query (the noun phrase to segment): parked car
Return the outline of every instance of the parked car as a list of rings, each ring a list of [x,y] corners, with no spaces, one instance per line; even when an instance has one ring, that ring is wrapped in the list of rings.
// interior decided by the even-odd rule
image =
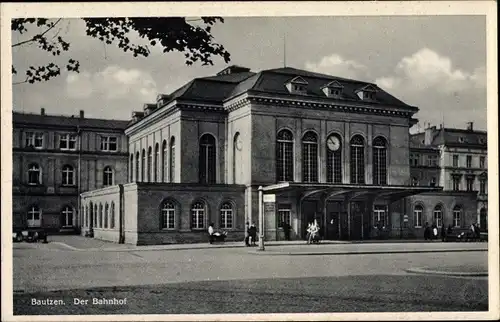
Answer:
[[[20,242],[24,241],[29,242],[38,242],[40,241],[47,242],[47,232],[42,228],[35,228],[27,227],[23,229],[14,229],[13,234],[13,242]]]

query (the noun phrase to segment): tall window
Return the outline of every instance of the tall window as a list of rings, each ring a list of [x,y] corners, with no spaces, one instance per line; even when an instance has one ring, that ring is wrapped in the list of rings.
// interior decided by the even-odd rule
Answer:
[[[233,212],[231,204],[227,203],[225,203],[221,206],[220,213],[220,227],[223,229],[229,229],[233,228]]]
[[[158,182],[158,172],[160,171],[159,168],[159,160],[160,156],[159,145],[160,144],[156,143],[155,147],[155,151],[154,168],[154,182]]]
[[[138,182],[140,181],[139,177],[140,171],[140,153],[138,152],[136,152],[135,169],[135,181]]]
[[[41,184],[41,169],[39,165],[37,164],[31,164],[28,169],[28,184],[32,185],[36,185]]]
[[[415,228],[419,228],[422,227],[422,221],[423,207],[420,205],[416,205],[414,208],[414,224]]]
[[[94,227],[95,227],[99,228],[98,213],[98,208],[97,203],[94,207]]]
[[[216,183],[216,153],[215,138],[209,134],[205,134],[200,138],[199,153],[199,164],[200,168],[199,171],[199,183]]]
[[[115,206],[114,202],[111,202],[110,213],[110,228],[113,229],[115,228]]]
[[[99,218],[98,220],[99,224],[99,228],[103,228],[103,208],[102,204],[99,204]]]
[[[438,166],[438,156],[433,154],[427,156],[427,165],[431,167],[435,167]]]
[[[459,156],[457,155],[453,155],[453,167],[458,167],[459,165]]]
[[[171,201],[166,201],[162,204],[161,213],[161,228],[164,229],[174,229],[175,227],[175,204]]]
[[[108,228],[109,216],[109,207],[108,203],[105,204],[104,217],[104,228]]]
[[[111,167],[110,166],[106,166],[103,171],[103,185],[105,186],[109,186],[113,185],[113,171]]]
[[[434,222],[437,226],[438,227],[442,227],[443,214],[441,205],[437,205],[434,209],[434,210],[433,214]]]
[[[480,185],[479,194],[482,195],[486,194],[486,180],[484,179],[480,179]]]
[[[384,205],[374,205],[373,216],[373,221],[374,225],[377,225],[379,222],[382,227],[383,227],[387,225],[386,214],[386,206]]]
[[[281,130],[277,135],[276,160],[276,177],[277,181],[293,181],[293,169],[294,165],[293,148],[293,137],[292,133],[288,130]]]
[[[417,166],[419,165],[419,161],[420,155],[416,153],[411,153],[410,156],[410,166]]]
[[[191,225],[192,229],[204,229],[205,225],[204,222],[205,212],[205,208],[203,203],[201,202],[197,202],[192,206],[191,213]]]
[[[354,184],[365,184],[364,155],[364,140],[362,136],[356,135],[351,139],[350,144],[350,150],[351,154],[350,163],[350,182]]]
[[[43,133],[26,132],[26,147],[33,147],[37,149],[41,149],[43,146]]]
[[[162,144],[162,182],[167,182],[168,165],[167,146],[167,142],[165,139]]]
[[[484,156],[480,156],[480,162],[479,160],[480,168],[484,169],[485,167],[485,158]]]
[[[303,182],[318,182],[318,141],[317,136],[313,131],[309,131],[304,134],[302,141],[302,172]]]
[[[60,149],[63,150],[75,150],[76,148],[76,135],[74,134],[62,134],[60,137]]]
[[[336,183],[342,183],[342,164],[341,160],[342,152],[341,138],[335,135],[332,135],[328,137],[326,144],[327,154],[326,152],[327,158],[327,182]]]
[[[28,227],[37,227],[41,226],[41,211],[39,207],[35,205],[33,205],[28,209],[27,218],[27,223]]]
[[[175,182],[175,167],[176,161],[175,163],[176,158],[175,151],[175,137],[172,137],[170,141],[170,161],[169,163],[170,167],[169,172],[169,176],[170,182]]]
[[[105,151],[112,152],[117,151],[117,137],[113,136],[101,136],[101,146],[100,144],[101,151]]]
[[[61,215],[61,226],[64,227],[69,227],[73,226],[73,213],[74,215],[73,208],[71,207],[67,206],[62,210]]]
[[[471,168],[472,166],[472,157],[471,155],[467,155],[466,158],[466,166],[467,168]]]
[[[459,191],[460,189],[460,176],[456,175],[452,175],[453,190],[455,191]]]
[[[242,141],[239,133],[236,133],[233,140],[233,172],[233,183],[241,183],[240,173],[241,165],[242,160],[240,159],[242,147]]]
[[[145,149],[142,149],[141,172],[141,182],[146,182],[145,170],[146,164],[146,154]]]
[[[88,227],[90,226],[89,219],[89,209],[88,205],[86,206],[85,207],[85,226]]]
[[[74,171],[73,167],[69,165],[64,165],[62,171],[62,184],[65,185],[74,185]]]
[[[474,189],[474,177],[467,177],[466,179],[467,191],[473,191]]]
[[[284,223],[291,224],[291,212],[290,205],[285,204],[282,204],[278,205],[278,227],[282,228]]]
[[[134,156],[132,152],[130,155],[129,172],[129,182],[133,182],[133,177],[134,161]]]
[[[152,148],[150,147],[148,148],[147,165],[147,170],[146,168],[147,176],[147,182],[151,182],[152,163]]]
[[[376,137],[373,142],[373,184],[378,185],[387,185],[387,150],[386,143],[385,139],[381,137]]]
[[[455,206],[453,210],[453,226],[456,227],[461,227],[461,215],[462,211],[461,207],[457,206]]]

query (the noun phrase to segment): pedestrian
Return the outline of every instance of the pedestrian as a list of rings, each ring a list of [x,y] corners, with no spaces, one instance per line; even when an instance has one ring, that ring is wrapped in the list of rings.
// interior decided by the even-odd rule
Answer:
[[[288,223],[284,222],[283,225],[283,229],[285,237],[285,240],[289,241],[290,239],[290,233],[291,227]]]
[[[433,223],[432,228],[432,239],[437,239],[438,237],[438,228],[436,224],[437,223]]]
[[[250,225],[248,221],[246,222],[245,231],[245,246],[249,247],[250,245],[249,238],[250,240]]]
[[[447,235],[450,236],[452,234],[453,230],[451,224],[448,226],[447,233]]]
[[[214,240],[214,227],[213,229],[214,224],[212,223],[211,222],[208,229],[209,239],[209,243],[212,244]]]
[[[309,244],[311,232],[312,226],[311,222],[310,224],[309,222],[306,230],[307,231],[306,238],[308,244]]]
[[[431,230],[429,226],[428,222],[425,222],[424,229],[424,238],[425,240],[429,240],[431,237]]]
[[[257,231],[255,223],[252,223],[251,228],[250,226],[251,245],[253,246],[257,245],[256,244]]]
[[[442,242],[445,242],[446,240],[446,229],[444,223],[441,228],[441,236]]]

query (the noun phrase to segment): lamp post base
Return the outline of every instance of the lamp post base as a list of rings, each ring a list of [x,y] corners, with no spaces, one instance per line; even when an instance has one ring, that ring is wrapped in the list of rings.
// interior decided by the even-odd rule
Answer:
[[[264,243],[264,237],[265,236],[261,235],[259,237],[259,246],[258,250],[260,251],[264,251],[265,250]]]

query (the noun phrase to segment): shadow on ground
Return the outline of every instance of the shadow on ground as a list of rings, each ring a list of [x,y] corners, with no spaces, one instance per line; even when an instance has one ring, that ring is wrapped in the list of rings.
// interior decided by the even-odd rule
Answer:
[[[488,311],[488,283],[486,279],[466,279],[419,275],[367,275],[363,276],[260,279],[254,280],[210,281],[147,286],[139,286],[84,289],[26,294],[14,294],[14,315],[46,315],[135,314],[208,314],[241,313],[362,312],[411,312],[434,311]],[[108,305],[92,304],[94,298],[126,300],[126,304]],[[32,305],[33,299],[41,300],[50,299],[63,301],[65,305],[55,306]],[[73,305],[75,298],[88,300],[88,305]]]

